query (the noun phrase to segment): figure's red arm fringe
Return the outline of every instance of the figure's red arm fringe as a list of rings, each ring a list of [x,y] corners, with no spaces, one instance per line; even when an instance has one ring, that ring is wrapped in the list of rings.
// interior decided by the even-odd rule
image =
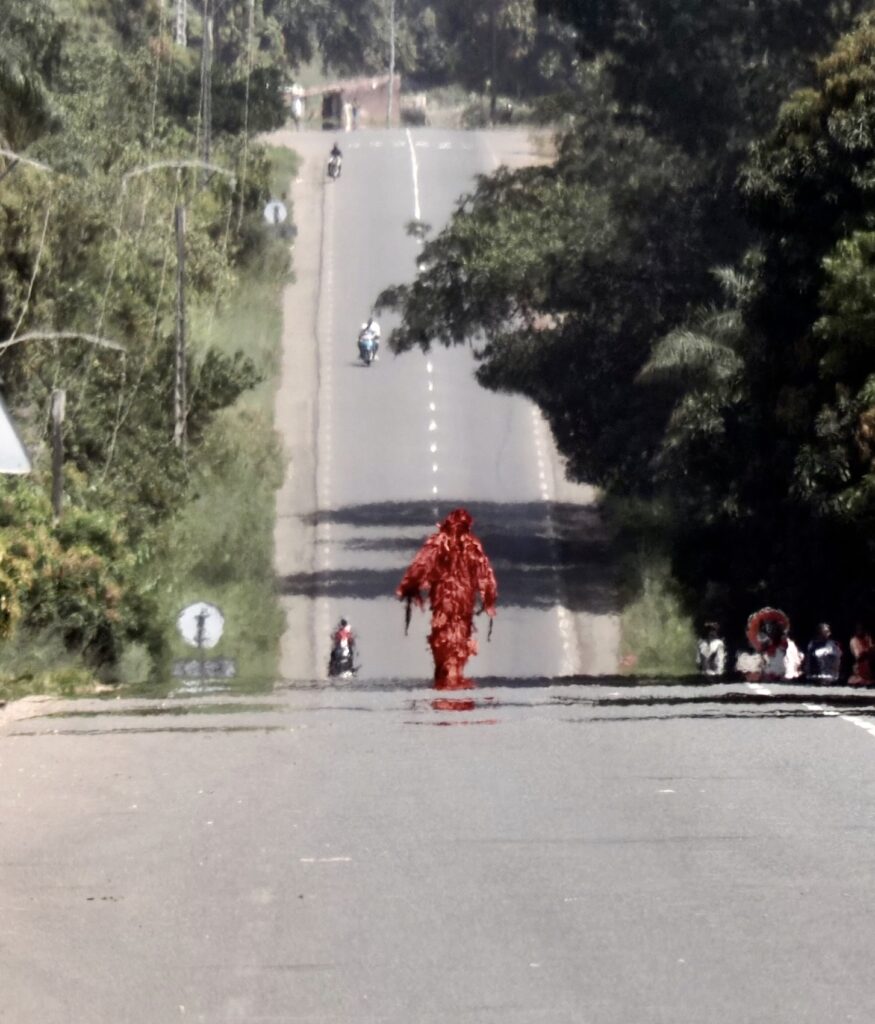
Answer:
[[[423,592],[428,592],[431,586],[431,582],[438,555],[438,536],[431,537],[425,542],[409,567],[396,590],[396,596],[402,600],[413,600],[419,608],[423,606]]]

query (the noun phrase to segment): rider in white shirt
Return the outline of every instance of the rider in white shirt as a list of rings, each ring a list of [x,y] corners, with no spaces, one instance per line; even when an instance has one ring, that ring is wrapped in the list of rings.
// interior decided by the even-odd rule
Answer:
[[[359,341],[367,335],[371,336],[374,342],[374,358],[378,360],[378,354],[381,335],[381,330],[380,326],[373,316],[370,316],[367,322],[363,323],[360,330]]]

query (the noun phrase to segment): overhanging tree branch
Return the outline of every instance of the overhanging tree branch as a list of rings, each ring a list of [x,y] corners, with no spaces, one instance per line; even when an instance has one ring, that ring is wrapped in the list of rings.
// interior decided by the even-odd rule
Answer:
[[[0,351],[3,351],[14,345],[30,341],[56,341],[83,340],[95,346],[124,353],[127,351],[124,345],[107,338],[87,333],[73,331],[34,331],[0,342]]]

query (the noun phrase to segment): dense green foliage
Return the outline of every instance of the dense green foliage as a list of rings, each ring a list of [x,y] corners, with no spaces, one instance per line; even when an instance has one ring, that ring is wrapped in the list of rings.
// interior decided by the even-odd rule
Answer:
[[[0,478],[0,630],[8,638],[21,628],[52,634],[96,665],[113,665],[133,643],[160,659],[165,633],[159,599],[172,523],[197,500],[214,453],[216,417],[261,380],[265,368],[251,359],[244,336],[237,352],[213,344],[214,327],[236,282],[257,263],[262,273],[272,244],[259,213],[269,190],[267,160],[246,135],[281,120],[278,63],[259,58],[258,40],[218,30],[227,58],[216,73],[211,162],[228,171],[223,175],[176,167],[174,162],[196,160],[203,150],[198,53],[172,45],[167,5],[8,0],[9,16],[0,26],[0,145],[44,166],[6,159],[0,165],[0,340],[24,340],[0,352],[3,392],[34,456],[35,473],[26,479]],[[186,206],[186,301],[198,329],[189,332],[187,450],[173,444],[174,333],[176,308],[174,206]],[[67,393],[65,505],[55,525],[49,503],[48,409],[54,389]],[[280,248],[271,268],[274,282],[286,272],[287,254]],[[123,347],[123,352],[91,344],[86,336],[99,336]]]
[[[484,385],[529,395],[544,409],[573,476],[604,486],[626,522],[668,552],[691,609],[738,624],[757,602],[784,602],[803,631],[824,614],[850,629],[852,617],[875,608],[871,519],[875,423],[871,344],[875,139],[875,51],[868,21],[852,32],[863,3],[808,4],[789,0],[752,4],[738,0],[653,3],[542,0],[542,10],[567,19],[577,30],[587,66],[577,103],[577,125],[562,138],[555,164],[487,177],[461,202],[449,227],[423,247],[423,270],[413,284],[387,290],[380,301],[401,310],[404,321],[391,340],[394,350],[475,340]]]

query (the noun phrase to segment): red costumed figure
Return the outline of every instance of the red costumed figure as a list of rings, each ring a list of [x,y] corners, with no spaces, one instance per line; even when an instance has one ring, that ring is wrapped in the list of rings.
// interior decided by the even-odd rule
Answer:
[[[488,559],[479,540],[471,533],[472,517],[465,509],[459,508],[449,514],[436,533],[429,537],[409,567],[396,592],[398,598],[408,602],[408,623],[411,601],[422,607],[424,590],[428,592],[432,611],[432,628],[428,638],[435,664],[435,687],[441,689],[460,689],[472,686],[463,676],[465,664],[478,651],[473,626],[476,598],[480,597],[483,611],[494,618],[497,593],[496,580]]]

